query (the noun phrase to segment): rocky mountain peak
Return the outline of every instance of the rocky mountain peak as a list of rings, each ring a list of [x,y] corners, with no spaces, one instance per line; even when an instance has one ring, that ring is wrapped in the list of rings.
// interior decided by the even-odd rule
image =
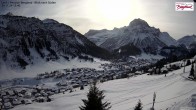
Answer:
[[[129,27],[141,26],[144,27],[150,27],[146,21],[139,18],[138,19],[134,19],[134,20],[130,22]]]
[[[135,50],[139,49],[144,52],[153,54],[158,53],[159,50],[165,46],[178,45],[175,39],[172,38],[168,33],[164,32],[162,32],[157,28],[149,26],[147,22],[146,21],[139,18],[132,21],[131,21],[129,25],[121,28],[105,31],[106,32],[100,31],[96,31],[96,33],[92,34],[86,34],[86,37],[93,42],[97,44],[97,45],[110,51],[113,51],[121,49],[128,49],[128,48],[131,43],[134,47],[138,48]]]

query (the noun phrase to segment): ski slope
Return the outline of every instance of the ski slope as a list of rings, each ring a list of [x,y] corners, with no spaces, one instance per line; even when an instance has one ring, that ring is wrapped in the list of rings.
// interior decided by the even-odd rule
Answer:
[[[156,92],[156,98],[155,109],[158,110],[163,109],[161,110],[166,110],[167,108],[171,110],[180,110],[182,101],[185,101],[190,99],[191,95],[196,93],[196,82],[188,80],[185,76],[189,75],[190,66],[188,66],[185,73],[181,73],[183,72],[183,68],[179,70],[171,72],[166,77],[163,75],[157,75],[151,76],[146,74],[134,77],[127,79],[122,79],[110,81],[98,84],[99,88],[104,91],[105,95],[106,95],[105,100],[110,101],[112,106],[111,110],[130,110],[134,109],[135,106],[139,99],[140,99],[143,105],[143,109],[148,110],[151,106],[152,108],[153,93]],[[36,103],[28,105],[23,106],[25,105],[16,106],[13,110],[79,110],[79,106],[83,105],[82,101],[80,100],[86,98],[86,95],[89,87],[85,87],[85,90],[82,90],[76,89],[76,91],[71,93],[60,94],[52,96],[53,100],[52,102],[42,103]],[[185,106],[187,105],[182,105]]]

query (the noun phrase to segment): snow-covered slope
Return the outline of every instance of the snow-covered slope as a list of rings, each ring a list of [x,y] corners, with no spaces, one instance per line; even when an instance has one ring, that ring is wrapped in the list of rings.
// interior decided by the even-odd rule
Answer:
[[[186,36],[185,36],[179,39],[178,42],[179,44],[183,44],[188,47],[192,44],[195,43],[196,43],[196,35],[188,36],[190,35]]]
[[[133,78],[116,80],[105,82],[98,85],[101,90],[104,90],[105,98],[107,101],[111,102],[112,108],[111,110],[134,110],[134,108],[138,101],[140,99],[143,105],[143,110],[150,110],[148,109],[152,107],[153,95],[155,91],[156,93],[155,110],[165,110],[168,108],[171,110],[180,110],[179,104],[178,103],[191,97],[192,94],[195,94],[196,90],[196,86],[194,81],[190,81],[183,77],[189,74],[190,66],[186,68],[186,73],[181,73],[183,72],[183,68],[179,70],[171,72],[166,77],[163,75],[158,75],[153,76],[144,74]],[[28,110],[26,109],[35,110],[39,110],[37,109],[46,110],[79,110],[79,106],[83,105],[82,100],[80,99],[85,99],[89,87],[85,87],[85,90],[81,90],[77,89],[76,90],[75,92],[69,93],[68,92],[64,94],[63,93],[56,95],[53,96],[54,100],[52,102],[44,103],[36,103],[29,105],[25,105],[15,107],[13,110]],[[183,105],[184,108],[187,105]],[[178,106],[177,108],[174,106]]]
[[[173,46],[171,45],[176,46],[178,45],[178,44],[175,39],[174,39],[166,32],[162,32],[161,34],[160,32],[159,39],[160,40],[166,44],[168,46]]]
[[[123,46],[127,45],[132,44],[141,49],[146,51],[155,50],[155,51],[165,46],[177,45],[177,44],[176,40],[171,37],[167,32],[160,32],[160,30],[154,27],[150,27],[147,22],[141,19],[136,19],[131,22],[130,22],[129,26],[127,26],[120,28],[116,28],[112,30],[102,30],[98,31],[94,30],[91,30],[84,35],[93,42],[97,44],[97,45],[107,49],[111,51],[112,50],[118,49]]]
[[[69,60],[75,57],[83,55],[89,55],[102,58],[107,58],[109,52],[97,46],[81,34],[69,26],[58,22],[52,19],[39,20],[38,18],[30,17],[31,18],[20,16],[15,16],[12,14],[7,14],[5,15],[0,15],[0,68],[2,63],[10,67],[15,68],[19,66],[24,67],[30,64],[33,65],[42,61],[53,61],[57,60],[61,58],[66,58],[64,59]]]
[[[42,73],[49,72],[62,69],[82,68],[92,68],[98,70],[103,69],[99,67],[102,65],[100,64],[111,63],[106,61],[101,61],[100,59],[96,58],[94,58],[94,62],[86,61],[77,58],[71,59],[69,60],[71,61],[64,60],[66,59],[61,58],[56,61],[50,61],[46,62],[43,60],[39,60],[39,63],[35,65],[28,65],[25,70],[15,69],[12,68],[5,65],[6,64],[1,64],[0,75],[4,77],[0,77],[0,80],[4,80],[18,78],[23,78],[25,77],[30,78],[35,77],[38,75],[36,74]]]
[[[106,41],[104,40],[108,40],[106,39],[110,38],[109,33],[109,31],[105,29],[101,30],[89,30],[89,32],[84,35],[87,36],[91,36],[90,39],[90,40],[99,46],[100,45]],[[101,33],[98,35],[96,34]]]

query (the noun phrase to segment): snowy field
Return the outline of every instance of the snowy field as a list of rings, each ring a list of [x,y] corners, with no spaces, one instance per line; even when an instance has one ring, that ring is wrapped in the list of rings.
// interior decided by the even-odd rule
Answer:
[[[182,105],[185,107],[186,106],[186,102],[190,100],[191,95],[196,93],[196,82],[186,79],[186,76],[189,74],[190,66],[186,68],[186,73],[182,73],[183,69],[183,68],[179,70],[171,72],[165,77],[164,75],[150,76],[145,74],[127,79],[122,79],[110,81],[98,84],[98,86],[102,91],[103,89],[106,96],[105,99],[110,102],[111,102],[112,108],[111,110],[132,110],[138,101],[140,99],[143,104],[144,110],[148,110],[151,106],[152,108],[153,93],[156,92],[156,98],[155,109],[158,110],[164,110],[169,109],[176,110],[180,110]],[[28,105],[21,105],[17,106],[12,110],[79,110],[79,106],[83,105],[82,101],[80,100],[86,98],[86,95],[89,87],[85,87],[85,90],[81,90],[77,89],[76,90],[75,92],[62,94],[62,93],[55,95],[52,96],[53,100],[52,102],[40,103],[36,103]]]

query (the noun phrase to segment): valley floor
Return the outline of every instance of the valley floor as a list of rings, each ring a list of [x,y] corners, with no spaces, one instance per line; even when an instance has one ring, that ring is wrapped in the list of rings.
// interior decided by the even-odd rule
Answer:
[[[155,109],[158,110],[164,110],[168,109],[177,110],[181,109],[181,106],[185,107],[188,100],[189,102],[190,100],[191,95],[196,94],[196,82],[189,80],[185,77],[189,75],[190,66],[186,67],[187,72],[183,73],[183,68],[176,71],[170,72],[166,77],[163,75],[153,75],[153,76],[145,74],[134,77],[127,79],[122,79],[110,81],[102,83],[99,83],[98,86],[101,90],[104,90],[105,95],[105,99],[110,102],[112,106],[111,110],[129,110],[134,109],[135,106],[139,99],[140,99],[143,105],[144,110],[148,110],[151,106],[152,108],[153,93],[156,92],[156,98]],[[55,95],[52,96],[53,100],[52,102],[40,103],[35,103],[28,105],[21,105],[17,106],[12,110],[79,110],[79,106],[83,105],[81,99],[85,99],[89,88],[88,86],[83,90],[75,89],[77,90],[71,93],[66,92],[65,94],[62,93]]]

